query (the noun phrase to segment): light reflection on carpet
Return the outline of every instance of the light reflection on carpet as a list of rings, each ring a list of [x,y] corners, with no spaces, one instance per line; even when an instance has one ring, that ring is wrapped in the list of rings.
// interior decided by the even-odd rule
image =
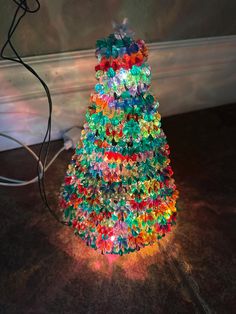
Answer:
[[[90,247],[86,246],[85,242],[74,235],[69,228],[63,228],[51,237],[49,241],[66,253],[80,264],[80,265],[85,264],[90,270],[106,277],[111,278],[114,271],[118,268],[122,269],[126,277],[132,280],[145,280],[148,275],[148,268],[152,265],[160,265],[164,263],[164,258],[159,248],[158,243],[144,248],[138,251],[121,256],[108,254],[103,255]],[[167,251],[169,246],[172,247],[172,243],[174,238],[174,231],[161,240],[162,247],[166,247]]]

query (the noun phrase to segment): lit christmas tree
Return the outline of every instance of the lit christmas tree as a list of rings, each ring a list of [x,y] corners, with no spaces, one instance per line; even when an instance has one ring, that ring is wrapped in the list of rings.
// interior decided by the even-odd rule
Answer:
[[[91,102],[86,114],[86,122],[74,155],[68,168],[60,197],[60,207],[63,212],[64,220],[74,229],[74,233],[86,241],[87,245],[103,253],[122,254],[129,253],[151,244],[155,243],[167,233],[175,223],[176,213],[176,200],[178,196],[171,169],[169,155],[169,147],[161,126],[161,118],[158,112],[158,102],[149,91],[151,80],[151,73],[150,66],[146,63],[148,54],[144,40],[134,40],[127,29],[125,21],[120,27],[116,26],[114,34],[109,35],[106,39],[98,40],[96,44],[96,53],[99,63],[95,68],[98,82],[95,87],[95,93],[91,94]]]

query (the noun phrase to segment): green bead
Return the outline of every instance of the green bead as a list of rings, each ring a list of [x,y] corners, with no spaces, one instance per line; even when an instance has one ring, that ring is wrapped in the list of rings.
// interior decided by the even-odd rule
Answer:
[[[117,74],[116,73],[113,69],[114,68],[109,68],[109,70],[107,72],[108,77],[112,78],[113,77]]]
[[[107,46],[107,44],[106,39],[99,39],[98,41],[97,39],[96,46],[98,48],[102,48]]]
[[[136,75],[140,74],[141,71],[140,68],[134,65],[131,70],[131,72],[130,70],[131,74],[135,76]]]
[[[121,94],[122,99],[130,98],[130,94],[129,91],[126,91]]]
[[[117,126],[120,122],[121,120],[120,119],[116,117],[116,118],[111,119],[111,122],[113,126]]]
[[[154,98],[150,93],[146,98],[146,103],[149,104],[153,104],[154,100]]]

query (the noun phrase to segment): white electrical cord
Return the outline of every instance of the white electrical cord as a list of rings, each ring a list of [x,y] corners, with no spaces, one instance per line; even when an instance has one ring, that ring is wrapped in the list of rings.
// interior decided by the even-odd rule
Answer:
[[[8,181],[10,182],[0,182],[0,186],[6,186],[15,187],[28,185],[30,184],[38,181],[38,176],[28,181],[19,180],[5,177],[4,176],[0,176],[1,181],[2,180]],[[26,145],[17,139],[13,137],[0,132],[0,136],[5,137],[16,142],[26,149],[33,157],[38,163],[38,157],[34,152],[33,150],[32,150]],[[69,140],[68,140],[64,143],[64,147],[63,147],[58,151],[47,165],[44,170],[44,173],[48,169],[62,151],[71,147],[72,147],[72,142]],[[43,167],[41,162],[39,162],[40,170],[41,170],[40,175],[40,179],[42,178],[43,172]]]

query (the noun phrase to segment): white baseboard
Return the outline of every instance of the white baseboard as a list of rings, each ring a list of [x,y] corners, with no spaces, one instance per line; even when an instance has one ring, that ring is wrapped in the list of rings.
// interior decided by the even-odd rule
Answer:
[[[152,92],[158,97],[160,104],[160,113],[165,116],[236,102],[236,36],[226,36],[224,37],[217,37],[175,41],[149,44],[149,62],[152,68]],[[26,62],[32,66],[47,83],[51,91],[53,102],[53,122],[52,139],[59,139],[63,132],[74,125],[82,126],[84,122],[84,117],[89,101],[89,96],[96,84],[94,67],[96,63],[93,50],[62,53],[24,58]],[[20,65],[6,61],[0,61],[0,70],[1,87],[0,92],[0,131],[16,137],[28,144],[40,143],[45,132],[48,110],[47,102],[44,91],[36,78]],[[17,147],[16,144],[0,137],[0,151]]]

